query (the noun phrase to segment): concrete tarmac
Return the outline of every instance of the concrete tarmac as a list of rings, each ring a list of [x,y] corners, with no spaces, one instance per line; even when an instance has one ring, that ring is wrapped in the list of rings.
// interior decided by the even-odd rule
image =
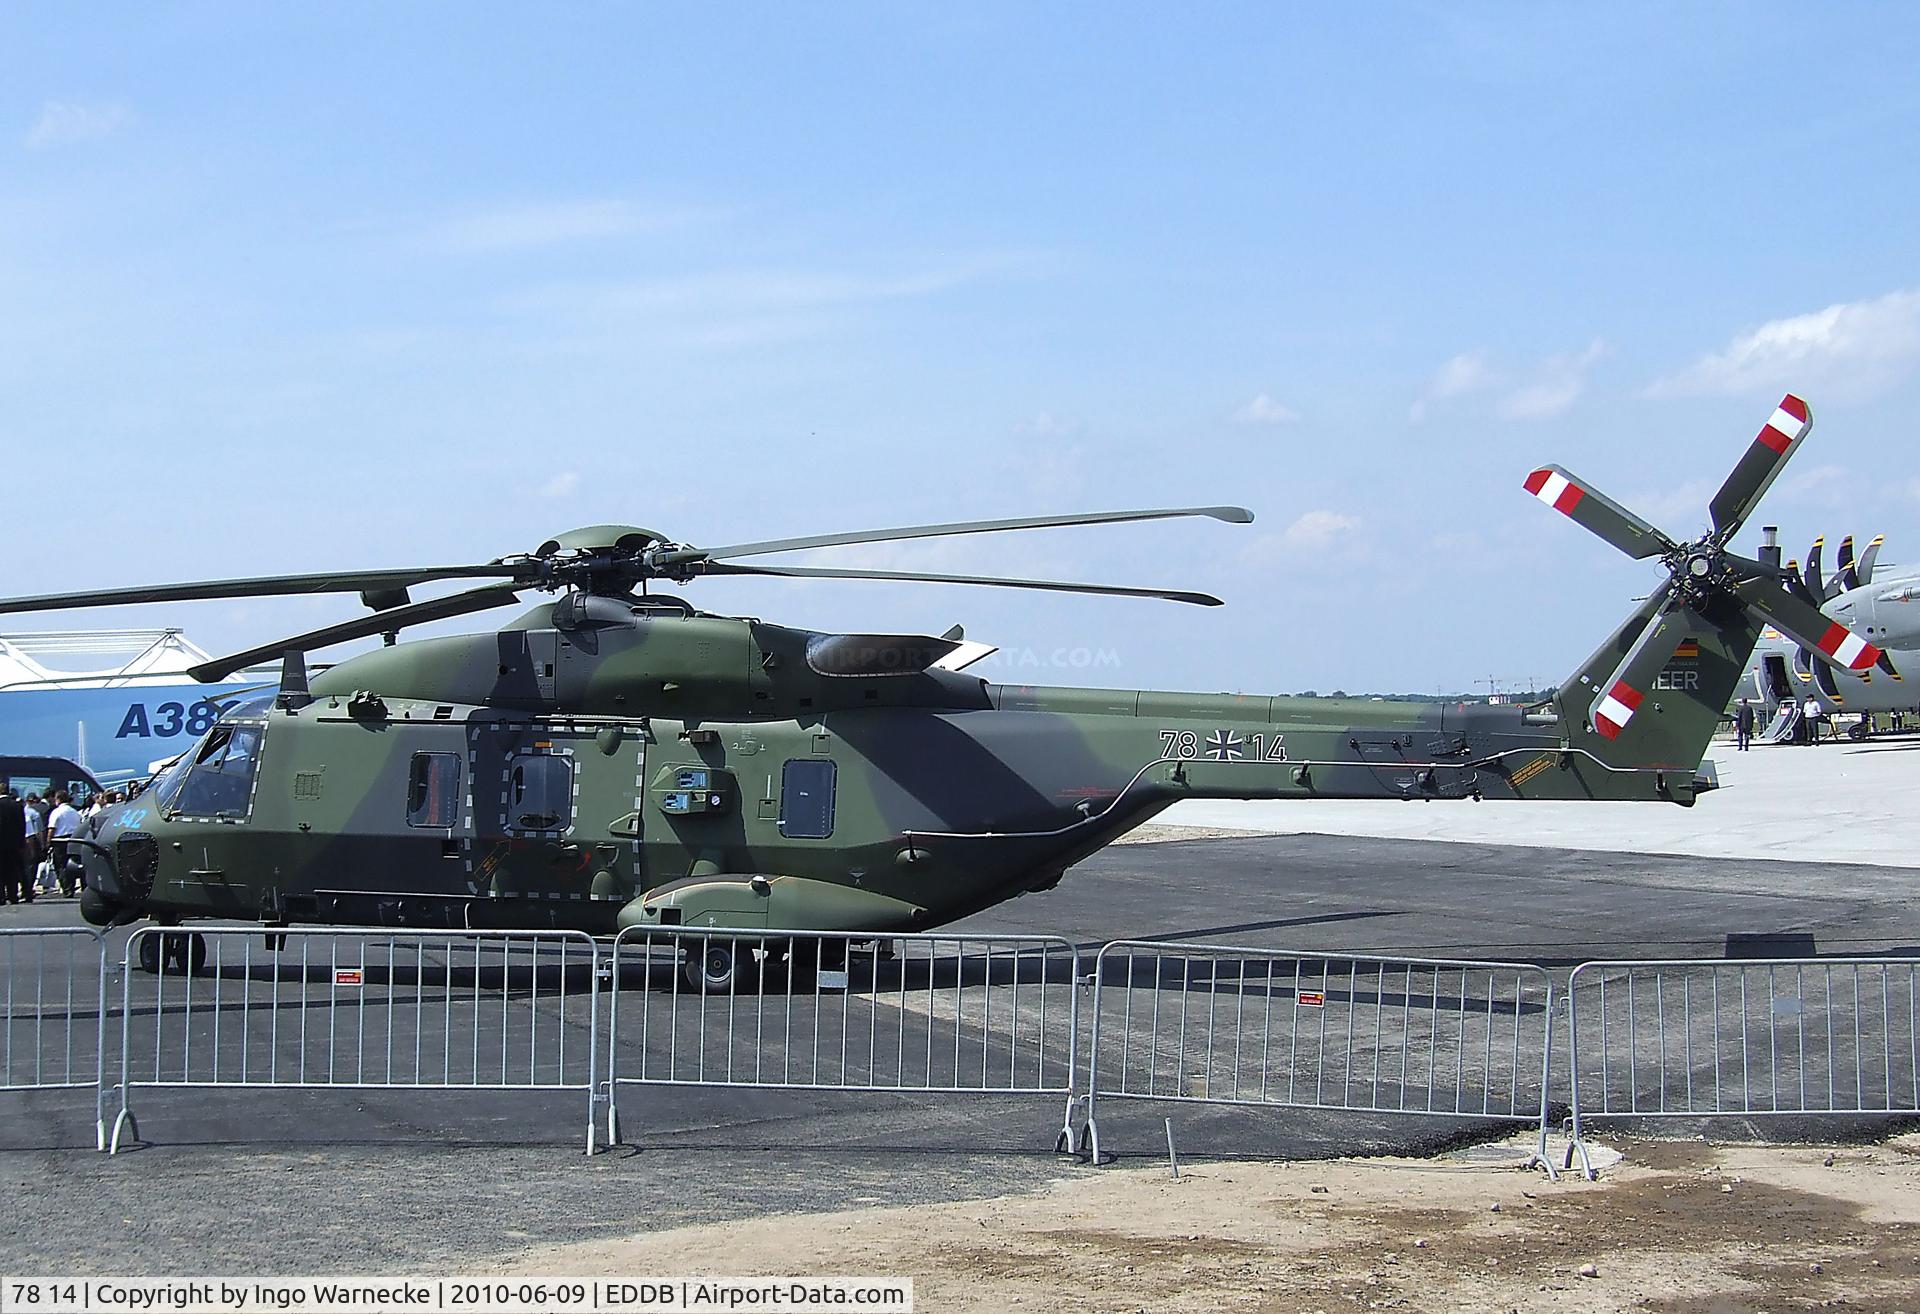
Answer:
[[[1051,1152],[1061,1106],[1049,1098],[650,1089],[622,1111],[632,1147],[584,1156],[585,1098],[557,1093],[204,1091],[141,1093],[142,1147],[113,1158],[94,1154],[89,1092],[0,1094],[0,1176],[14,1205],[0,1225],[0,1266],[10,1273],[484,1271],[493,1257],[513,1247],[763,1213],[999,1195],[1093,1168]],[[1070,873],[1055,891],[1020,898],[955,929],[1059,933],[1086,947],[1123,937],[1325,950],[1525,959],[1557,964],[1608,956],[1720,956],[1730,935],[1803,935],[1820,954],[1920,952],[1915,870],[1828,862],[1709,859],[1349,836],[1287,835],[1115,846]],[[1113,1103],[1101,1111],[1106,1147],[1136,1158],[1163,1153],[1162,1117],[1173,1115],[1183,1154],[1306,1157],[1385,1151],[1421,1153],[1489,1130],[1451,1120]],[[0,909],[0,926],[71,922],[73,903]]]
[[[1697,856],[1715,860],[1740,858],[1908,867],[1920,861],[1920,735],[1907,734],[1856,743],[1842,738],[1810,746],[1759,746],[1741,753],[1730,740],[1716,741],[1708,751],[1723,785],[1688,808],[1646,803],[1520,801],[1484,804],[1390,800],[1204,801],[1177,804],[1159,819],[1168,824],[1268,832],[1333,834]]]

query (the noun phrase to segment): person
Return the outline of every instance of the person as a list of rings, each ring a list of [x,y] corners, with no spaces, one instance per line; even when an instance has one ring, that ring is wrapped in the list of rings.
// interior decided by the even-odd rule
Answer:
[[[1755,723],[1755,713],[1749,699],[1742,697],[1736,715],[1737,751],[1749,751]]]
[[[100,828],[105,822],[110,811],[124,801],[116,790],[106,790],[96,795],[93,803],[86,815],[89,836],[97,836]]]
[[[48,818],[49,855],[53,865],[54,875],[61,895],[72,898],[77,892],[77,881],[74,873],[68,869],[69,842],[78,836],[84,825],[83,815],[72,806],[69,794],[63,790],[54,793],[54,807]]]
[[[27,825],[25,804],[14,795],[9,784],[0,780],[0,904],[33,901],[33,875],[27,864]]]
[[[1805,707],[1805,719],[1808,730],[1808,743],[1817,745],[1820,733],[1821,720],[1824,715],[1824,709],[1818,698],[1807,700]]]
[[[40,793],[34,792],[28,794],[24,802],[27,834],[26,859],[29,894],[38,889],[39,869],[47,854],[46,836],[48,808]]]

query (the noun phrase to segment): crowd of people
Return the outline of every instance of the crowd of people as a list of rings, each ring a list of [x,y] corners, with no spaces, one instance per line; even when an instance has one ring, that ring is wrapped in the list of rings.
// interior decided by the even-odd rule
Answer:
[[[53,790],[44,798],[38,792],[16,797],[10,785],[0,780],[0,904],[32,903],[37,895],[78,897],[84,867],[79,854],[72,851],[74,840],[91,837],[97,831],[102,813],[132,796],[113,789],[96,792],[79,807],[66,790]]]

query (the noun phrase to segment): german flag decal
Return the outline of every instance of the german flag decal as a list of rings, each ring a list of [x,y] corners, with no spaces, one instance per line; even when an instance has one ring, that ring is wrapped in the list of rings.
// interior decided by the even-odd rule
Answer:
[[[1674,658],[1697,659],[1700,655],[1700,648],[1697,641],[1690,639],[1681,642],[1676,649],[1674,654]]]

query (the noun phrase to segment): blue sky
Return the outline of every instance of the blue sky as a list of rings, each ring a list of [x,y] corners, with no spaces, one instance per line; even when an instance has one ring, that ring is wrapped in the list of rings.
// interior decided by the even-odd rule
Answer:
[[[1920,557],[1920,473],[1912,456],[1920,325],[1914,141],[1920,140],[1920,17],[1895,6],[1394,6],[1368,12],[1149,6],[193,6],[0,8],[0,436],[14,493],[1,524],[10,594],[229,574],[490,559],[577,524],[622,520],[700,544],[906,522],[1141,505],[1244,502],[1260,516],[1251,528],[1192,522],[840,552],[832,561],[1175,585],[1219,592],[1226,609],[878,584],[705,582],[700,605],[818,628],[939,631],[954,622],[1009,651],[985,672],[1003,679],[1253,691],[1464,688],[1568,672],[1657,578],[1531,501],[1519,485],[1531,467],[1558,460],[1678,534],[1703,527],[1707,499],[1784,390],[1810,398],[1817,428],[1760,513],[1798,553],[1814,533],[1889,534],[1889,558]],[[179,624],[216,651],[353,614],[342,598],[97,612],[99,623]]]

